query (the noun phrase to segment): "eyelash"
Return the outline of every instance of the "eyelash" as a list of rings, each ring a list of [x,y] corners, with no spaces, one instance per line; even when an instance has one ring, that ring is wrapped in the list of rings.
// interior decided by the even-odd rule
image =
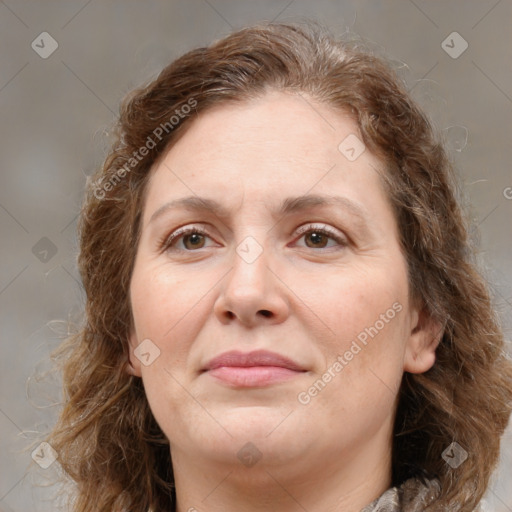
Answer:
[[[196,252],[193,250],[171,248],[171,244],[186,235],[191,234],[199,234],[205,236],[210,237],[209,233],[201,227],[188,227],[186,228],[180,228],[169,235],[164,236],[159,243],[160,250],[186,252]],[[342,247],[348,246],[348,241],[333,231],[325,227],[320,227],[310,224],[299,228],[298,233],[301,237],[308,233],[313,232],[323,234],[337,242]],[[330,248],[320,248],[325,250]]]

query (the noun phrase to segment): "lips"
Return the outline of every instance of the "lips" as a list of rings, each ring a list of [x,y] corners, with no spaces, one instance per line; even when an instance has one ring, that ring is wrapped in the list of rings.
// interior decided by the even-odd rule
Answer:
[[[254,352],[245,353],[238,351],[232,351],[224,353],[210,360],[202,370],[211,376],[229,385],[237,387],[260,387],[284,381],[306,372],[300,365],[289,358],[273,352],[263,350],[253,351]]]
[[[214,358],[206,365],[205,370],[210,370],[222,367],[243,367],[241,368],[269,366],[285,368],[296,371],[304,371],[302,367],[287,357],[269,351],[259,350],[248,353],[244,353],[237,351],[232,351],[224,353]]]

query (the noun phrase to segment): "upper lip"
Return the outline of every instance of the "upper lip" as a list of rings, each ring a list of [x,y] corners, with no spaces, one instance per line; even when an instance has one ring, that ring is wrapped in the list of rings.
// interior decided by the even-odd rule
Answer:
[[[209,361],[204,368],[205,371],[215,369],[221,367],[245,367],[268,366],[281,367],[296,371],[306,371],[300,365],[289,358],[273,352],[265,350],[258,350],[247,353],[233,350],[220,354]]]

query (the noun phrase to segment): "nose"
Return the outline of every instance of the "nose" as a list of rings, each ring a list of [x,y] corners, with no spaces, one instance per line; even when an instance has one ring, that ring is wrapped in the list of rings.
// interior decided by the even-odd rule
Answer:
[[[233,255],[233,267],[221,282],[221,289],[214,305],[214,313],[224,325],[233,322],[238,322],[247,327],[252,327],[262,324],[266,325],[284,322],[289,313],[289,305],[286,292],[287,288],[277,273],[269,267],[270,259],[267,255],[268,250],[264,250],[255,261],[248,262],[235,251]]]

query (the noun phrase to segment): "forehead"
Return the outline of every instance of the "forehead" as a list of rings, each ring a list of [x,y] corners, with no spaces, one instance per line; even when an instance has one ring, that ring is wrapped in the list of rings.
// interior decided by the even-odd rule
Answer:
[[[282,197],[302,195],[308,193],[330,193],[336,191],[361,202],[365,195],[370,197],[375,205],[385,200],[379,177],[383,164],[365,149],[356,123],[346,115],[303,94],[272,92],[248,102],[222,104],[202,112],[190,124],[184,133],[170,149],[152,168],[146,203],[153,214],[163,201],[192,195],[213,196],[220,202],[239,204],[243,199],[278,204]],[[347,141],[360,154],[356,159],[347,158]]]
[[[237,158],[261,160],[271,157],[279,158],[285,156],[293,161],[301,159],[305,162],[316,160],[322,162],[328,160],[332,161],[338,150],[339,142],[349,134],[358,134],[359,130],[356,123],[346,115],[302,93],[295,94],[277,91],[271,91],[262,96],[249,101],[224,103],[201,112],[198,116],[188,127],[185,140],[180,140],[173,146],[175,155],[180,152],[181,146],[194,147],[195,151],[186,155],[199,162],[203,158],[209,159],[219,154],[232,160]]]

